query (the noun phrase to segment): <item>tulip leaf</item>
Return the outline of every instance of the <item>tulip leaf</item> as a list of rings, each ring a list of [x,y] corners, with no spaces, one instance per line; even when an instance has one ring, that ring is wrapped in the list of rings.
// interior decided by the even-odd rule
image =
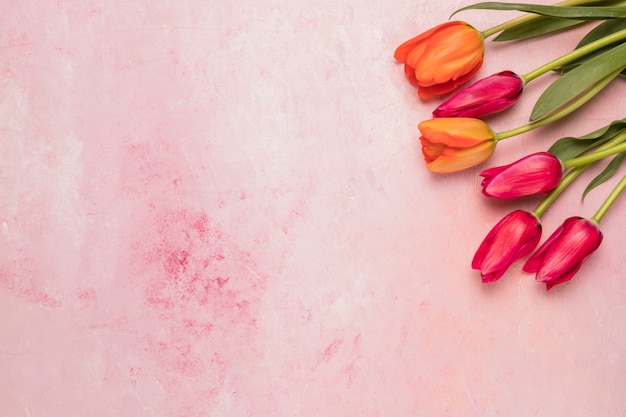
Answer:
[[[604,170],[591,181],[584,191],[582,197],[583,202],[584,199],[589,192],[609,179],[617,172],[626,157],[626,152],[623,152],[616,155],[607,165]]]
[[[584,36],[578,44],[575,49],[577,49],[595,41],[599,40],[607,36],[622,30],[626,28],[626,19],[613,19],[601,23]],[[617,42],[590,53],[561,67],[556,70],[562,74],[578,66],[582,63],[590,59],[615,46]],[[626,73],[622,72],[622,76]]]
[[[550,147],[548,151],[556,156],[562,161],[568,160],[579,156],[585,152],[608,141],[624,131],[626,131],[626,119],[614,121],[606,126],[581,137],[565,137],[558,140]]]
[[[530,21],[516,25],[503,31],[492,40],[495,42],[509,41],[516,40],[520,40],[547,34],[553,32],[570,28],[583,24],[588,22],[581,20],[571,20],[547,17],[543,16],[539,16]]]
[[[626,18],[626,7],[618,7],[602,6],[598,7],[588,6],[551,6],[522,3],[482,2],[461,8],[454,12],[452,16],[462,11],[474,9],[505,10],[513,10],[537,14],[552,17],[566,19],[589,20],[601,20],[619,18]]]
[[[614,72],[616,77],[620,73],[615,71],[623,70],[626,65],[626,42],[607,50],[601,54],[590,59],[560,77],[547,88],[538,99],[531,113],[530,121],[537,120],[553,112],[583,93],[595,84],[608,77]]]

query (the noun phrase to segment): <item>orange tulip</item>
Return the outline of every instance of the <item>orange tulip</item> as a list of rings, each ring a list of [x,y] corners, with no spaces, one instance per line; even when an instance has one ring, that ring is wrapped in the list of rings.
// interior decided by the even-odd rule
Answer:
[[[411,83],[418,86],[418,96],[425,99],[450,92],[460,85],[468,81],[472,76],[476,74],[482,65],[484,53],[484,38],[481,32],[464,22],[458,21],[451,21],[439,25],[405,42],[397,48],[394,54],[395,59],[405,64],[404,70],[407,77]]]
[[[418,126],[421,133],[420,139],[422,146],[422,151],[428,168],[431,172],[442,173],[454,172],[474,166],[485,161],[494,153],[497,141],[495,132],[482,120],[473,118],[435,118],[421,122]]]

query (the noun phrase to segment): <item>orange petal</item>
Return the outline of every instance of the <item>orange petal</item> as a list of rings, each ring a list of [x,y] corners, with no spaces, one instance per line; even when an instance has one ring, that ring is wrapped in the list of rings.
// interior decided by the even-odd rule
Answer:
[[[406,62],[407,57],[410,51],[421,41],[430,37],[438,31],[445,29],[452,26],[460,26],[458,25],[469,26],[467,23],[458,21],[450,21],[436,26],[406,41],[399,46],[394,53],[394,58],[401,62]]]

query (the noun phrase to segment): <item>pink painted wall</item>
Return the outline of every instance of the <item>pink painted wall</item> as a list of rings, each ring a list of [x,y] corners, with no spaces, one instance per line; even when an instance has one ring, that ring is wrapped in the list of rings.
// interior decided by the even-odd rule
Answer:
[[[429,116],[435,102],[420,102],[392,55],[397,44],[443,20],[460,4],[450,1],[318,1],[303,3],[274,1],[214,2],[203,0],[6,1],[0,7],[0,415],[13,417],[400,416],[623,416],[626,411],[625,245],[626,202],[620,200],[603,221],[604,243],[571,283],[548,292],[520,269],[519,262],[496,284],[484,286],[470,264],[474,251],[489,228],[512,208],[532,209],[537,200],[510,203],[488,201],[480,195],[480,167],[444,177],[426,172],[420,153],[416,124]],[[534,150],[545,150],[557,137],[584,134],[624,115],[623,81],[577,116],[501,144],[490,163],[503,164]],[[507,68],[523,73],[573,48],[579,37],[560,35],[518,44],[489,44],[481,77]],[[612,186],[609,182],[580,203],[581,183],[568,192],[544,217],[544,230],[551,231],[570,215],[591,216]],[[531,83],[517,107],[490,120],[497,131],[523,125],[535,100],[551,78]],[[483,11],[458,15],[483,30],[515,13]]]

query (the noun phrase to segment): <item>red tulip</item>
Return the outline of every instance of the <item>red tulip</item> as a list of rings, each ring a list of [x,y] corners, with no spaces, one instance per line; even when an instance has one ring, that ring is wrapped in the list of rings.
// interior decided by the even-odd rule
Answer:
[[[496,282],[515,261],[530,253],[540,241],[542,229],[539,220],[534,214],[521,210],[516,210],[506,216],[493,227],[479,247],[472,261],[472,268],[481,271],[482,282]]]
[[[482,79],[463,89],[437,107],[433,112],[434,117],[469,117],[478,118],[505,110],[514,104],[520,97],[522,93],[524,85],[523,79],[513,72],[509,71],[504,71]]]
[[[468,81],[472,76],[476,74],[482,65],[484,52],[484,39],[482,33],[478,31],[467,23],[459,21],[451,21],[439,25],[405,42],[397,48],[394,54],[395,59],[405,64],[405,74],[411,83],[418,86],[418,93],[420,98],[428,98],[453,91],[458,86]]]
[[[421,122],[418,126],[421,133],[422,152],[429,171],[440,173],[448,173],[468,168],[483,162],[489,158],[495,150],[496,145],[495,134],[491,128],[480,119],[466,118],[436,118]]]
[[[527,261],[523,268],[525,272],[535,273],[537,281],[545,283],[548,291],[556,285],[569,281],[580,268],[582,264],[601,244],[603,237],[598,225],[594,221],[578,217],[569,217]]]
[[[527,156],[517,161],[507,165],[490,168],[479,174],[484,178],[482,182],[483,189],[482,191],[485,196],[497,198],[517,198],[551,191],[560,183],[563,173],[563,167],[561,161],[553,154],[546,152],[539,152]]]

